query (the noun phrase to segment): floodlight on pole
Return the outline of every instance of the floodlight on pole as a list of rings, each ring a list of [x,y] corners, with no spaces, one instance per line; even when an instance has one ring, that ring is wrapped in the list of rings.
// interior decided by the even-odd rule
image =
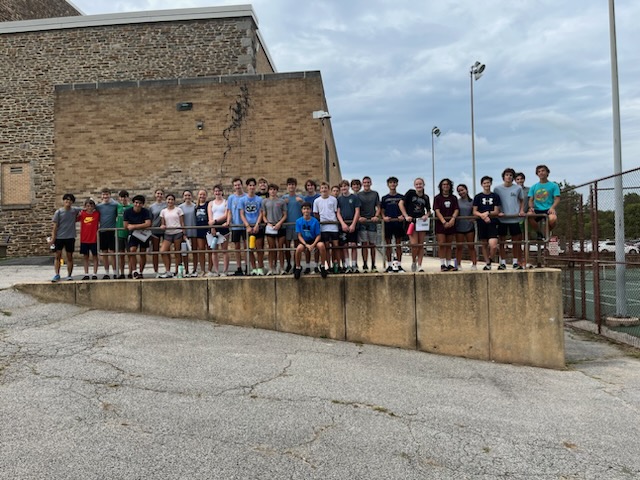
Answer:
[[[432,155],[432,197],[431,201],[433,202],[435,195],[435,159],[434,140],[434,136],[439,137],[441,133],[440,129],[436,126],[434,126],[431,131]]]
[[[474,115],[474,93],[473,86],[474,80],[477,81],[482,75],[487,65],[477,61],[470,67],[470,83],[471,117],[471,131],[472,153],[472,169],[473,191],[474,197],[476,193],[476,174],[475,151],[475,138]]]

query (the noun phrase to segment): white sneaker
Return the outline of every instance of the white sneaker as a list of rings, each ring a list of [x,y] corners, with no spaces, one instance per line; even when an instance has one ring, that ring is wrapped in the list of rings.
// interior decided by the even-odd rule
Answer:
[[[416,263],[412,263],[411,267],[411,271],[414,272],[418,271],[417,270],[417,265]]]
[[[473,264],[470,268],[470,270],[475,271],[477,270],[477,265]]]
[[[174,276],[172,272],[166,272],[156,277],[159,278],[165,279],[169,278],[173,278],[173,276]]]
[[[220,273],[219,276],[221,277],[225,277],[227,276],[227,272],[224,271]]]
[[[424,273],[424,270],[422,266],[420,266],[417,271],[419,272],[417,273]]]

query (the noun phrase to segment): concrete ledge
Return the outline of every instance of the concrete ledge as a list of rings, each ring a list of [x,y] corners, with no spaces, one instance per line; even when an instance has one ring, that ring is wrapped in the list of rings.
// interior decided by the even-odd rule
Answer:
[[[17,289],[46,302],[62,302],[115,311],[138,311],[149,314],[213,320],[218,323],[274,330],[323,338],[411,349],[470,358],[551,368],[564,368],[564,340],[562,306],[561,272],[552,268],[527,271],[436,273],[395,275],[383,274],[355,275],[336,275],[323,279],[318,275],[304,277],[297,281],[290,277],[247,277],[169,280],[119,281],[39,283],[16,285]]]
[[[150,280],[140,281],[140,297],[141,313],[160,315],[178,318],[182,317],[191,318],[206,319],[208,315],[207,308],[208,308],[207,299],[208,295],[207,282],[194,279],[175,279],[171,280]]]
[[[431,274],[415,276],[415,292],[417,327],[417,348],[422,351],[485,360],[490,360],[488,275],[479,271],[461,274]]]
[[[416,349],[416,320],[414,275],[368,274],[370,275],[353,275],[346,278],[345,295],[346,331],[347,341],[412,349]]]
[[[565,368],[561,272],[553,269],[537,269],[533,271],[527,271],[514,275],[514,272],[493,272],[487,275],[490,302],[489,331],[491,359],[498,362],[522,364],[550,368]]]
[[[116,309],[120,311],[133,312],[141,312],[141,286],[142,282],[137,280],[118,280],[120,281],[76,282],[76,304],[86,306],[97,309],[110,310]]]
[[[276,330],[276,317],[275,310],[276,298],[275,277],[238,277],[236,278],[214,278],[208,279],[209,287],[209,319],[217,323],[253,327],[272,330]]]
[[[22,292],[33,296],[40,301],[52,303],[61,303],[76,304],[76,289],[75,282],[65,281],[56,283],[44,282],[25,284],[19,284],[15,285],[16,289]]]
[[[337,340],[346,340],[344,297],[345,281],[344,276],[332,276],[320,281],[315,277],[304,277],[297,281],[292,281],[291,277],[276,277],[276,329],[280,331],[322,338],[329,338]]]

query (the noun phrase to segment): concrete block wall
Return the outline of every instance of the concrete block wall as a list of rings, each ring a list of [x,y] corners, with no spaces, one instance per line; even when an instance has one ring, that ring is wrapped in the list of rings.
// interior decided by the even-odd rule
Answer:
[[[396,347],[469,358],[550,368],[564,368],[564,343],[560,270],[537,269],[523,272],[461,272],[456,274],[352,275],[329,276],[326,280],[316,276],[303,277],[298,282],[291,277],[250,277],[172,280],[133,280],[23,284],[17,288],[42,300],[72,303],[108,310],[131,311],[182,318],[197,318],[223,324],[251,327],[339,340]]]

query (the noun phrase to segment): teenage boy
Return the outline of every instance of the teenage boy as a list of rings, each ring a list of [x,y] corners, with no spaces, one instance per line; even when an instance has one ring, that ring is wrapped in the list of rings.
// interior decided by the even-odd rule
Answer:
[[[525,207],[525,215],[528,211],[528,197],[529,187],[525,186],[525,182],[526,178],[524,172],[517,172],[514,180],[516,184],[522,188],[523,192]],[[527,218],[521,218],[519,224],[524,238],[524,233],[526,232],[525,225]]]
[[[297,185],[297,179],[292,177],[287,179],[287,193],[282,197],[287,206],[286,245],[287,249],[285,251],[286,267],[284,273],[290,273],[292,269],[290,245],[292,241],[294,244],[294,250],[298,245],[298,238],[295,227],[295,223],[298,218],[302,217],[302,213],[301,206],[304,200],[296,191]]]
[[[522,246],[522,232],[520,228],[520,219],[525,216],[524,197],[523,192],[521,187],[514,183],[515,171],[511,168],[507,168],[502,173],[503,183],[495,187],[494,192],[500,197],[501,203],[501,214],[499,218],[498,233],[499,231],[499,254],[500,256],[498,270],[506,270],[506,239],[508,234],[511,237],[513,249],[513,269],[524,269],[524,258]]]
[[[270,184],[268,190],[269,196],[262,201],[262,214],[265,224],[265,237],[267,238],[269,251],[268,255],[269,263],[269,270],[266,275],[280,274],[280,268],[284,269],[284,246],[286,235],[286,231],[284,224],[287,219],[287,208],[284,199],[278,197],[279,186],[275,184]]]
[[[62,250],[66,250],[67,264],[67,275],[66,280],[73,280],[72,276],[73,268],[73,252],[75,247],[76,229],[76,219],[80,209],[79,207],[74,207],[75,195],[68,193],[62,196],[63,206],[55,212],[52,221],[53,223],[50,244],[55,245],[55,257],[54,268],[55,274],[51,282],[58,282],[60,279],[60,264],[62,256]]]
[[[96,209],[96,205],[93,199],[87,199],[84,203],[84,210],[80,211],[77,217],[77,221],[80,222],[80,253],[84,258],[84,276],[81,280],[88,280],[92,279],[97,280],[98,260],[97,243],[100,214]],[[89,255],[92,254],[93,266],[93,277],[89,277]]]
[[[362,186],[362,182],[358,179],[352,179],[351,183],[350,184],[353,194],[358,195],[361,190]]]
[[[117,275],[115,264],[115,257],[112,255],[115,251],[116,234],[114,230],[116,227],[116,223],[118,208],[118,203],[112,198],[110,189],[104,187],[101,192],[101,202],[97,204],[96,208],[100,215],[100,229],[111,229],[108,231],[99,231],[100,251],[102,254],[102,261],[105,272],[103,279],[110,279],[110,263],[113,262],[113,270],[114,276]]]
[[[150,228],[152,223],[152,217],[150,211],[144,207],[145,201],[145,197],[141,195],[137,195],[132,198],[133,203],[133,207],[124,211],[123,217],[124,223],[124,227],[129,234],[127,243],[127,247],[130,254],[128,255],[129,265],[129,273],[128,278],[142,279],[144,270],[146,263],[146,252],[149,247],[151,234]],[[136,259],[138,250],[140,251],[139,260],[139,271],[136,270]]]
[[[386,246],[387,272],[393,272],[404,273],[401,263],[402,257],[402,247],[401,243],[406,237],[405,231],[404,218],[399,208],[399,202],[405,197],[397,192],[397,187],[399,182],[397,178],[393,176],[387,179],[387,185],[390,192],[382,197],[380,207],[381,215],[384,222],[385,243],[388,245],[395,243],[395,253],[396,261],[392,263],[392,247]]]
[[[326,182],[322,182],[320,186],[320,197],[315,200],[313,206],[313,213],[320,222],[321,235],[321,239],[325,244],[325,248],[327,251],[331,248],[334,273],[338,273],[339,267],[339,258],[338,239],[339,233],[337,213],[338,204],[336,198],[330,195],[330,185]],[[323,261],[322,265],[325,265]]]
[[[338,205],[337,216],[341,229],[339,240],[340,247],[345,249],[341,253],[344,263],[345,273],[353,273],[357,272],[357,250],[358,222],[360,215],[360,209],[361,203],[359,197],[349,192],[349,182],[346,180],[342,180],[339,185],[341,193],[337,200]],[[351,252],[351,259],[348,257]]]
[[[368,267],[367,263],[369,250],[371,253],[371,273],[377,273],[376,260],[376,250],[375,245],[377,234],[377,224],[380,219],[380,199],[379,194],[375,191],[371,190],[372,181],[370,177],[365,176],[362,181],[363,190],[358,193],[361,202],[360,219],[359,240],[362,246],[363,268],[364,273],[368,273]]]
[[[254,178],[248,178],[245,183],[247,189],[247,193],[240,201],[237,208],[239,209],[242,223],[245,227],[246,231],[248,237],[255,236],[255,249],[257,253],[252,250],[249,251],[249,259],[251,267],[251,275],[264,275],[264,252],[263,248],[264,240],[264,230],[260,225],[262,217],[261,206],[262,208],[262,198],[256,195],[256,187],[257,183]]]
[[[295,261],[294,276],[296,280],[300,278],[302,272],[301,263],[302,251],[310,253],[315,250],[319,251],[320,257],[322,261],[322,265],[320,271],[323,278],[327,277],[327,271],[324,265],[327,260],[326,255],[326,251],[324,245],[321,241],[321,234],[319,221],[311,215],[312,208],[310,203],[304,202],[301,207],[303,216],[296,220],[296,230],[298,237],[299,244],[296,248],[295,255]]]
[[[554,228],[557,222],[557,217],[556,208],[560,201],[560,190],[558,185],[554,182],[549,181],[548,178],[550,171],[546,165],[538,165],[536,168],[536,174],[539,178],[539,182],[530,187],[528,194],[529,213],[544,214],[548,215],[548,227],[550,232]],[[539,240],[544,239],[544,235],[542,223],[546,217],[541,216],[539,217],[533,216],[529,218],[529,223],[536,232]]]
[[[245,275],[242,268],[242,251],[245,247],[246,243],[245,238],[245,229],[242,227],[243,223],[240,214],[239,203],[245,195],[243,188],[242,180],[236,177],[232,180],[232,184],[234,193],[230,195],[227,200],[227,222],[231,227],[231,242],[233,243],[235,250],[237,269],[234,275],[239,276]]]
[[[317,191],[318,186],[316,182],[312,179],[308,179],[305,183],[305,191],[307,195],[303,196],[304,201],[309,203],[313,206],[315,200],[321,196]],[[317,265],[319,262],[319,252],[317,249],[314,254],[314,258],[315,264],[311,265],[311,256],[310,251],[305,252],[306,268],[304,272],[306,274],[312,273],[310,266],[314,266],[313,270],[316,274],[319,270]]]
[[[121,190],[119,193],[119,198],[118,211],[116,221],[116,227],[118,228],[117,235],[117,246],[116,251],[120,255],[117,262],[119,266],[119,279],[125,279],[125,261],[126,257],[123,253],[127,251],[126,240],[128,236],[128,232],[124,228],[124,211],[133,207],[129,197],[129,193],[125,190]]]
[[[264,198],[268,197],[269,193],[268,191],[269,187],[269,183],[267,179],[263,177],[260,177],[257,182],[257,186],[256,195],[260,197]]]
[[[497,216],[499,215],[501,202],[499,196],[491,191],[492,182],[492,178],[488,176],[483,176],[481,180],[481,184],[483,191],[475,196],[473,202],[473,215],[478,218],[477,224],[478,232],[478,237],[482,243],[482,251],[486,264],[483,270],[491,270],[491,262],[496,253],[498,242],[498,221]]]

